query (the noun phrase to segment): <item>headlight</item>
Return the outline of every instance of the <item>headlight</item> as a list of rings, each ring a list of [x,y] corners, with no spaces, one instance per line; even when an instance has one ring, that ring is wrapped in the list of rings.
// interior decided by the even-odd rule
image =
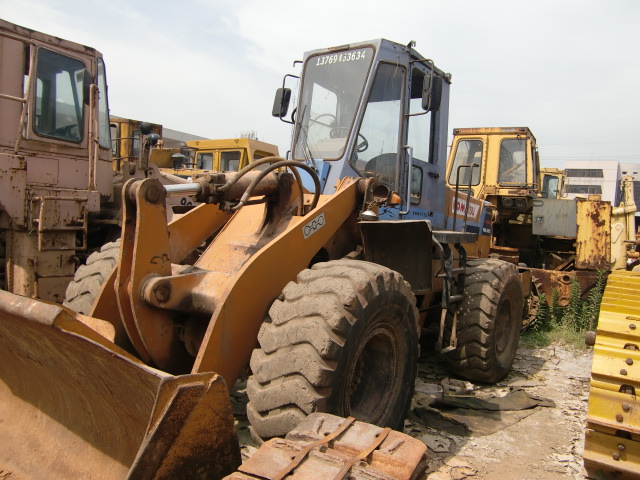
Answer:
[[[504,197],[506,198],[502,198],[502,205],[507,208],[513,208],[515,203],[514,199],[509,197]]]

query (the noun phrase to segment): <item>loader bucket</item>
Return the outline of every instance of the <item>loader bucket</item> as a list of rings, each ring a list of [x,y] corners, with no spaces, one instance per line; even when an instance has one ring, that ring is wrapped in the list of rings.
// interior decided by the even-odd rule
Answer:
[[[82,317],[62,307],[0,291],[0,477],[64,479],[183,478],[220,478],[234,471],[240,463],[240,454],[228,392],[222,377],[214,373],[173,376],[145,365],[81,322]]]

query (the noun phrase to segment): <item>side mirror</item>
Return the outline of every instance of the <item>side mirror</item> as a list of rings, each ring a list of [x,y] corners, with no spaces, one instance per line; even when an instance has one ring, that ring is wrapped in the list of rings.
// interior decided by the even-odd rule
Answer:
[[[442,96],[442,84],[443,80],[442,77],[432,75],[430,78],[430,82],[425,81],[423,88],[422,105],[423,110],[427,111],[436,111],[440,108]]]
[[[90,89],[91,85],[95,83],[95,80],[93,76],[89,71],[89,70],[85,68],[82,73],[83,77],[82,79],[83,85],[83,103],[89,106],[90,102],[90,94],[91,96]]]
[[[272,116],[277,117],[282,119],[287,114],[291,97],[291,89],[287,88],[278,88],[275,97],[272,110]]]

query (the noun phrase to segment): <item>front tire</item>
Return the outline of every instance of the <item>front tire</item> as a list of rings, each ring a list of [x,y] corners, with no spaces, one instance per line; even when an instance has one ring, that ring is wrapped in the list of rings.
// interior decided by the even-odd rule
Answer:
[[[120,250],[120,239],[116,241],[107,243],[102,246],[100,250],[92,253],[87,259],[87,263],[79,267],[75,274],[74,279],[67,288],[63,305],[77,312],[84,314],[89,314],[90,310],[100,291],[102,286],[107,280],[119,260]]]
[[[258,336],[261,348],[254,350],[251,360],[253,376],[249,378],[247,389],[249,399],[247,413],[255,433],[264,438],[285,435],[310,413],[317,411],[343,416],[353,416],[363,421],[386,427],[401,428],[412,397],[417,370],[419,329],[415,297],[400,274],[380,265],[354,260],[338,260],[315,265],[299,274],[296,282],[290,282],[272,306]]]
[[[464,299],[457,310],[458,320],[457,336],[458,342],[457,349],[447,355],[450,369],[459,376],[466,379],[483,383],[495,383],[506,377],[511,370],[517,347],[522,325],[523,301],[519,275],[516,265],[496,259],[475,259],[468,262],[464,292]]]

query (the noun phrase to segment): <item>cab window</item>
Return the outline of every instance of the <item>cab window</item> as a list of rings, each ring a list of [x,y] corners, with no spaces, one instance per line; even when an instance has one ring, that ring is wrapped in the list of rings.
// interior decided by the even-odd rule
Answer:
[[[498,183],[511,183],[522,184],[526,183],[526,140],[522,139],[506,139],[501,142],[500,153],[500,159],[498,177]]]
[[[196,157],[196,167],[199,169],[209,170],[213,170],[213,153],[209,152],[205,153],[198,153]]]
[[[84,133],[83,129],[84,121],[83,92],[84,64],[75,59],[41,48],[38,52],[36,84],[36,101],[33,128],[37,134],[77,143],[82,140]]]
[[[411,171],[411,204],[416,205],[420,203],[422,197],[423,169],[414,165]]]
[[[461,140],[456,144],[456,148],[453,165],[450,171],[448,181],[450,185],[455,185],[458,178],[458,171],[459,167],[464,166],[460,169],[459,176],[459,186],[469,185],[469,181],[471,178],[471,185],[478,185],[480,181],[480,174],[482,166],[482,156],[483,142],[480,140]],[[477,163],[477,167],[470,166]]]
[[[221,162],[220,167],[221,171],[238,171],[241,158],[241,151],[235,150],[233,151],[225,151],[221,152]]]
[[[560,184],[558,176],[550,175],[545,175],[543,181],[542,196],[545,198],[559,198],[559,184]]]
[[[98,57],[97,64],[97,83],[99,94],[99,111],[98,115],[99,125],[98,127],[99,145],[104,148],[109,148],[111,144],[109,121],[109,112],[107,98],[107,88],[104,63],[102,59]]]
[[[425,112],[422,107],[422,94],[424,82],[429,80],[425,73],[416,68],[412,73],[411,88],[410,111],[408,126],[408,145],[412,146],[413,150],[413,159],[429,162],[433,161],[431,153],[432,121],[433,117],[431,112]]]
[[[401,66],[392,64],[381,64],[378,69],[366,107],[365,113],[357,137],[352,159],[352,164],[367,177],[377,177],[384,184],[393,190],[397,190],[396,182],[399,154],[399,138],[405,70]]]

